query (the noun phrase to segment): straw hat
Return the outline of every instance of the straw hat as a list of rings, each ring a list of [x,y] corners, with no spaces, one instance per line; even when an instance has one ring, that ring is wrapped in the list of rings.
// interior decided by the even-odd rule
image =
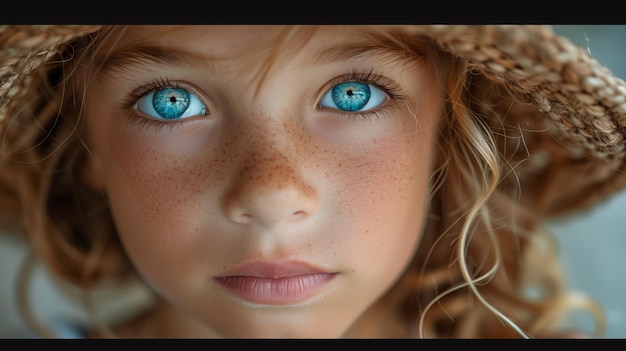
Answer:
[[[557,35],[547,26],[426,25],[414,27],[415,35],[429,37],[445,51],[468,63],[477,77],[472,81],[473,96],[482,102],[472,106],[497,137],[505,132],[510,135],[496,140],[510,164],[515,164],[515,173],[505,177],[502,184],[504,188],[521,183],[521,202],[541,215],[561,215],[584,209],[626,186],[624,171],[626,120],[626,84],[598,62],[586,51]],[[16,113],[22,103],[20,96],[36,82],[29,80],[29,74],[55,55],[59,44],[97,30],[98,26],[69,25],[35,26],[0,26],[0,131],[4,132],[5,125]],[[514,95],[523,99],[508,99]]]

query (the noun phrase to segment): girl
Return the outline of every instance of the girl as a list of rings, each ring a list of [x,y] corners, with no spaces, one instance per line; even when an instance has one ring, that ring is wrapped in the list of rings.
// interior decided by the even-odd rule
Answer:
[[[1,209],[3,226],[28,237],[33,253],[63,279],[88,293],[101,286],[140,279],[157,297],[150,309],[130,318],[81,330],[85,337],[264,337],[396,337],[541,337],[581,335],[568,329],[568,312],[582,306],[598,318],[600,336],[603,320],[593,304],[569,295],[559,272],[551,238],[541,227],[543,219],[586,209],[626,185],[623,169],[626,85],[582,50],[540,26],[227,26],[11,26],[0,29]]]

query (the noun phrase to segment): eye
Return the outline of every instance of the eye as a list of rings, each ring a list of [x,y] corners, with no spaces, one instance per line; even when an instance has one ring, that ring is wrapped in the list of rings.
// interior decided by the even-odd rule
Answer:
[[[202,115],[206,115],[206,107],[199,99],[196,95],[186,89],[178,87],[165,87],[154,90],[137,100],[136,109],[152,118],[169,120]]]
[[[324,95],[319,106],[329,108],[338,109],[347,112],[359,112],[371,110],[381,105],[387,98],[387,94],[372,84],[368,84],[355,81],[350,81],[335,85]]]

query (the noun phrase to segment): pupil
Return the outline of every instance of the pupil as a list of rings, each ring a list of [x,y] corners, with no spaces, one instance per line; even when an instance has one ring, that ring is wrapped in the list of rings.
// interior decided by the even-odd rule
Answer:
[[[174,103],[174,102],[178,101],[177,100],[175,96],[171,96],[170,98],[170,102]]]
[[[351,90],[349,90],[346,92],[348,96],[352,96],[353,95],[353,91]]]

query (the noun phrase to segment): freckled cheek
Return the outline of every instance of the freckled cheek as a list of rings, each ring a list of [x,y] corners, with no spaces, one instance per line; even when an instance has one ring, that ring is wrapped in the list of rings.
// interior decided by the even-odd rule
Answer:
[[[379,142],[359,156],[355,156],[353,161],[342,166],[341,211],[346,211],[344,221],[358,230],[358,239],[361,250],[377,257],[396,257],[398,260],[388,260],[387,266],[376,267],[385,276],[386,267],[392,271],[400,268],[409,259],[420,237],[425,217],[429,183],[430,167],[430,150],[427,140],[416,140],[416,138],[409,138],[404,140]]]
[[[200,218],[206,218],[213,209],[206,207],[205,200],[211,197],[210,192],[215,190],[215,185],[221,180],[215,160],[210,158],[212,153],[203,146],[190,144],[173,146],[152,141],[148,142],[141,138],[120,138],[116,142],[107,144],[110,151],[105,154],[106,191],[120,231],[139,237],[144,236],[160,240],[165,244],[172,245],[177,242],[183,244],[188,241],[193,241],[193,235],[201,229]],[[180,240],[180,236],[187,236],[187,240]],[[205,151],[196,152],[198,148]]]
[[[350,203],[366,207],[380,215],[384,213],[396,213],[407,210],[417,203],[421,202],[427,194],[427,186],[430,169],[430,157],[427,145],[412,140],[394,142],[378,143],[376,147],[368,149],[365,155],[357,158],[352,164],[345,167],[343,179],[346,188],[352,188],[346,193],[351,195]]]

